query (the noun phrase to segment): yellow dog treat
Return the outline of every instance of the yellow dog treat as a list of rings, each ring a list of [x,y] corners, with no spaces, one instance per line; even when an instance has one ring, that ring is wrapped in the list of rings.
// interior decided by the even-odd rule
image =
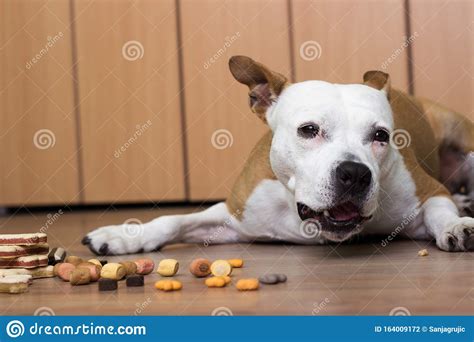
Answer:
[[[232,267],[233,268],[241,268],[243,265],[243,260],[241,259],[229,259],[227,260]]]
[[[423,249],[418,252],[418,256],[428,256],[429,254],[427,250],[428,249]]]
[[[211,273],[215,276],[226,276],[230,275],[232,271],[232,267],[228,261],[224,260],[215,260],[211,265]]]
[[[177,260],[173,259],[164,259],[160,261],[160,262],[157,269],[157,273],[163,276],[171,276],[175,275],[178,271],[179,267],[179,264]]]
[[[126,273],[125,269],[121,264],[117,263],[108,263],[102,267],[100,275],[103,278],[111,279],[115,280],[119,280],[125,277]]]
[[[228,276],[215,276],[217,277],[212,277],[205,280],[205,284],[209,287],[223,287],[230,283],[231,282],[231,278]]]
[[[159,280],[161,281],[157,281],[154,286],[155,286],[156,289],[164,291],[173,291],[180,290],[182,287],[182,283],[178,281],[174,280]]]
[[[98,266],[102,267],[102,266],[101,262],[97,259],[90,259],[88,260],[87,261],[87,262],[92,263]]]
[[[248,279],[241,279],[237,282],[236,286],[239,291],[257,290],[259,287],[259,283],[258,279],[250,278]]]

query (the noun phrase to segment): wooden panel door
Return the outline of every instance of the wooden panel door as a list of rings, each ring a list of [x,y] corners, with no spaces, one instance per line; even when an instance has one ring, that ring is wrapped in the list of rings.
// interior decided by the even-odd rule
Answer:
[[[368,70],[381,70],[390,73],[393,86],[406,90],[408,85],[407,56],[407,43],[417,37],[406,37],[404,0],[386,0],[382,1],[368,0],[355,1],[351,0],[292,0],[294,41],[295,77],[297,81],[316,79],[339,83],[361,83],[364,72]]]
[[[184,71],[186,122],[190,191],[191,200],[209,200],[225,198],[255,143],[268,128],[248,108],[248,88],[234,80],[228,69],[228,60],[233,55],[247,55],[286,75],[290,75],[290,61],[287,0],[251,0],[231,1],[209,0],[196,1],[192,0],[180,0],[180,6]]]
[[[106,1],[75,0],[75,17],[77,29],[77,55],[79,74],[79,93],[84,172],[84,197],[86,203],[117,202],[140,202],[164,200],[183,200],[185,196],[178,60],[175,0],[154,0],[132,1],[128,0]]]
[[[413,62],[415,95],[427,97],[465,114],[474,121],[474,2],[469,0],[442,1],[438,0],[419,0],[410,2],[410,19],[413,32],[418,32],[419,38],[413,43]]]
[[[0,206],[40,205],[78,203],[79,184],[73,86],[74,82],[71,51],[70,10],[69,2],[60,0],[39,0],[35,1],[21,0],[1,0],[0,5],[0,156]]]

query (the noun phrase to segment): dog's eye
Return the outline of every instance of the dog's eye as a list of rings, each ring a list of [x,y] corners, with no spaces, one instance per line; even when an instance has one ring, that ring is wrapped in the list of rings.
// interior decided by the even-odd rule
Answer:
[[[377,130],[374,135],[374,141],[383,142],[388,142],[390,137],[388,132],[384,130],[380,129],[381,130]]]
[[[304,138],[309,139],[316,137],[319,131],[319,126],[318,126],[315,124],[304,124],[298,128],[298,135]]]

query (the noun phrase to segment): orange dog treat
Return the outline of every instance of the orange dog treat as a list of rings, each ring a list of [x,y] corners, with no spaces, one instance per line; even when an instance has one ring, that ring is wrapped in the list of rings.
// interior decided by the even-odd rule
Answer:
[[[228,276],[219,276],[215,277],[212,277],[205,280],[205,284],[209,287],[223,287],[230,283],[231,282],[231,278]]]
[[[70,281],[71,285],[80,285],[89,284],[91,280],[91,274],[88,268],[77,268],[71,272]]]
[[[155,267],[155,265],[152,259],[147,258],[143,258],[135,261],[136,266],[137,264],[137,268],[136,272],[137,274],[146,275],[152,272]]]
[[[180,290],[182,287],[182,283],[178,281],[174,280],[159,280],[161,281],[157,281],[154,286],[155,286],[156,289],[164,291],[173,291]]]
[[[226,260],[228,261],[230,265],[234,268],[241,268],[243,265],[243,260],[241,259],[230,259]]]
[[[125,277],[126,273],[125,269],[121,264],[117,263],[108,263],[102,267],[100,275],[102,278],[106,278],[115,280],[119,280]]]
[[[211,272],[210,268],[211,264],[209,260],[201,258],[192,261],[190,265],[190,273],[197,277],[204,277],[210,274]]]
[[[70,282],[71,273],[75,270],[76,266],[70,263],[60,263],[62,264],[57,264],[59,265],[57,269],[57,274],[62,280]]]
[[[256,290],[259,288],[259,283],[258,279],[252,278],[248,278],[250,279],[241,279],[237,282],[236,287],[239,291],[243,291]]]
[[[232,271],[232,267],[227,260],[215,260],[211,265],[211,271],[214,276],[226,276],[230,275]]]

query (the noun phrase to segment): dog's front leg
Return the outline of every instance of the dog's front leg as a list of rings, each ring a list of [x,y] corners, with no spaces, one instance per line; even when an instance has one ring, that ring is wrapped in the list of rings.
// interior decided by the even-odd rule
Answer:
[[[436,196],[428,199],[423,205],[423,218],[424,224],[427,230],[436,240],[437,246],[441,249],[447,251],[463,251],[474,250],[474,218],[468,217],[459,217],[458,210],[453,201],[448,196]]]

